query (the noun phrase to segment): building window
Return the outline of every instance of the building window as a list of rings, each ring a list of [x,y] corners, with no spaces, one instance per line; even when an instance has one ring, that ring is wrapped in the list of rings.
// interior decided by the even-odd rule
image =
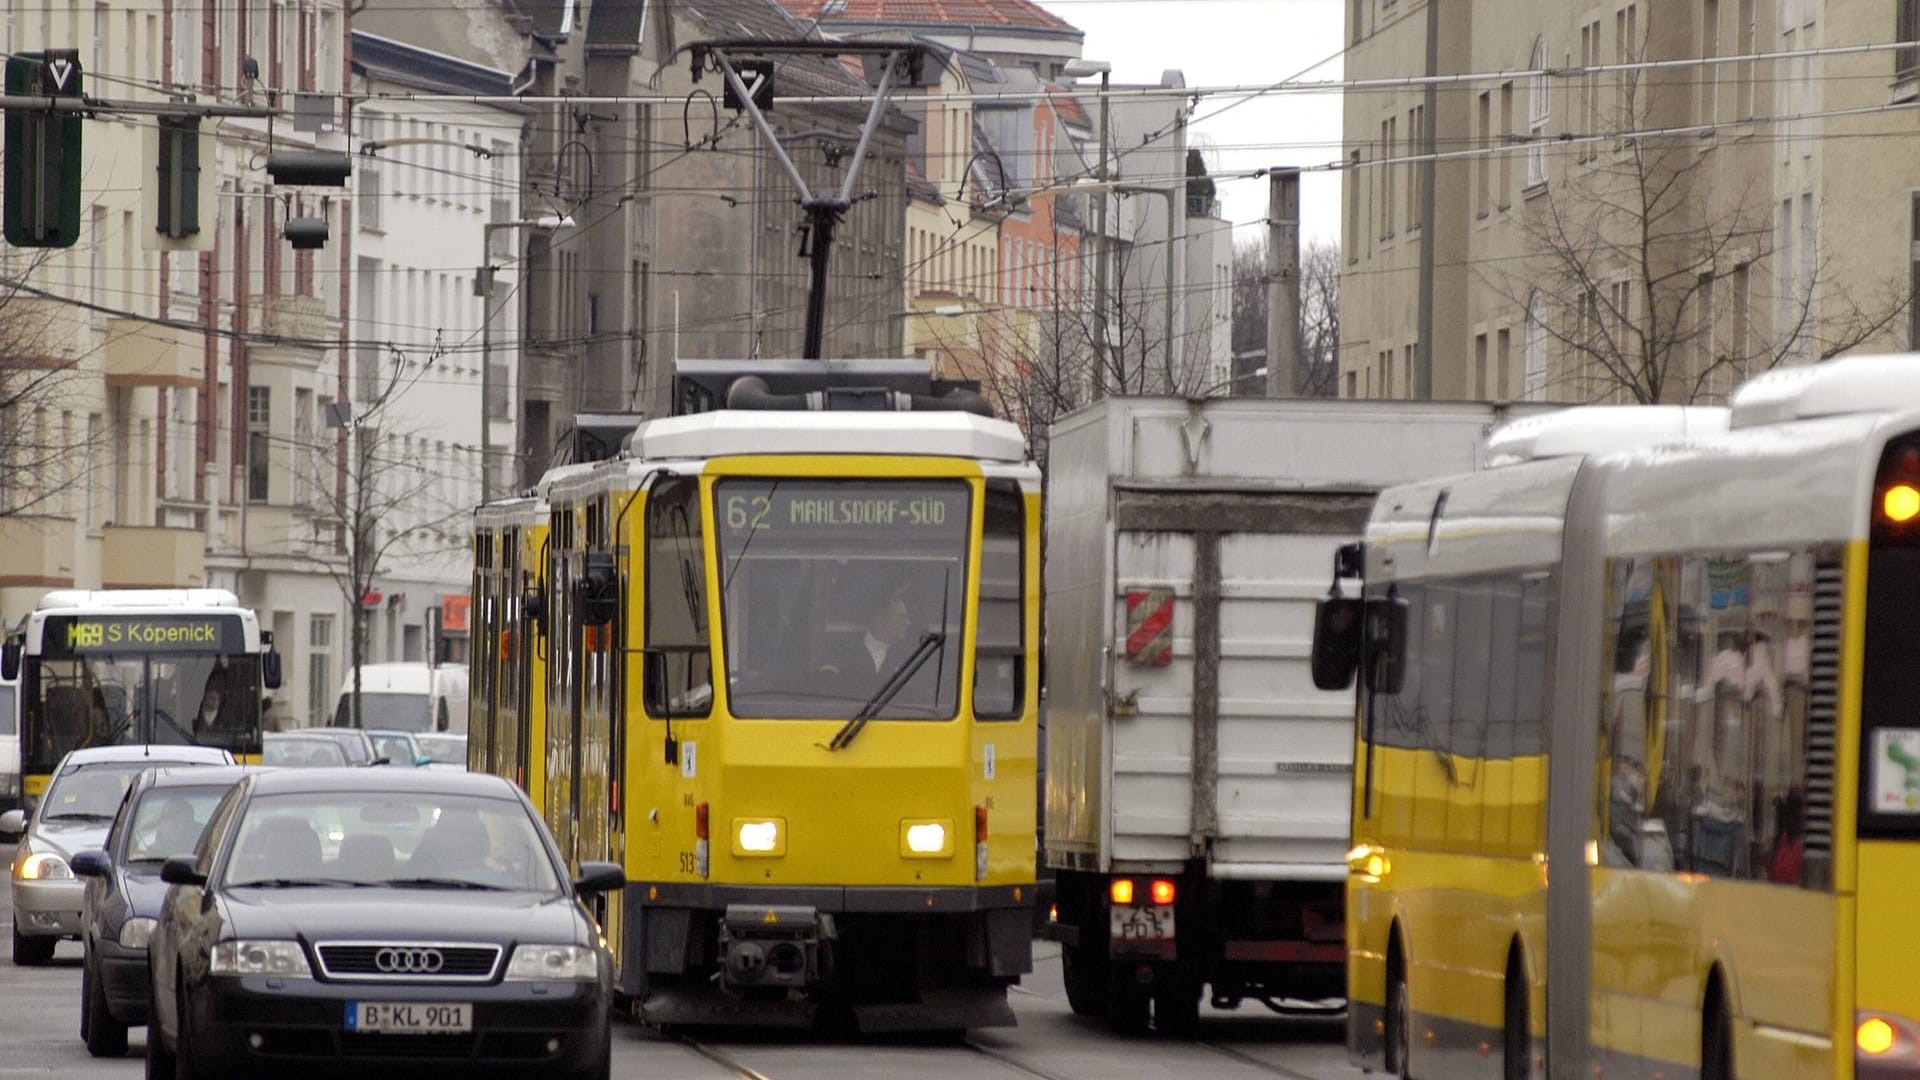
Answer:
[[[1488,335],[1483,333],[1475,336],[1474,369],[1472,373],[1472,384],[1469,390],[1469,398],[1491,399],[1495,396],[1490,389],[1488,381],[1489,343]]]
[[[334,694],[333,679],[331,672],[333,615],[312,615],[309,626],[308,689],[308,725],[325,726],[330,718]]]
[[[1534,291],[1528,300],[1523,331],[1524,399],[1528,401],[1545,401],[1548,380],[1547,363],[1547,336],[1544,324],[1545,312],[1545,300],[1540,292]]]
[[[1739,119],[1750,119],[1754,116],[1755,70],[1753,59],[1741,60],[1737,66],[1736,111]],[[1741,55],[1751,57],[1757,53],[1757,42],[1756,0],[1739,0],[1738,48]],[[1905,0],[1910,7],[1914,0]]]
[[[1495,374],[1496,382],[1489,397],[1493,400],[1505,401],[1510,391],[1510,329],[1502,328],[1497,331],[1496,339]]]
[[[1408,153],[1419,153],[1425,150],[1424,106],[1416,106],[1409,111]],[[1414,182],[1410,179],[1407,189],[1407,219],[1409,232],[1421,227],[1423,223],[1421,211],[1425,184]],[[1409,168],[1409,177],[1419,176],[1434,166],[1428,162],[1417,169]]]
[[[1482,218],[1489,216],[1492,190],[1491,175],[1497,163],[1492,151],[1494,144],[1492,129],[1492,95],[1490,91],[1481,93],[1478,97],[1478,122],[1479,148],[1482,152],[1476,158],[1476,216]]]
[[[1534,72],[1529,77],[1529,117],[1526,184],[1530,188],[1547,183],[1546,139],[1551,117],[1550,81],[1546,73],[1548,65],[1547,49],[1543,38],[1536,40],[1530,64]]]
[[[1717,124],[1720,68],[1717,64],[1702,65],[1699,76],[1699,122],[1708,125]],[[1703,59],[1716,58],[1720,52],[1720,16],[1718,0],[1702,0],[1701,55]],[[1710,136],[1713,132],[1709,129],[1702,136]]]
[[[1361,223],[1364,211],[1362,186],[1361,151],[1352,150],[1349,155],[1348,168],[1347,233],[1346,251],[1349,264],[1358,262],[1360,249]]]
[[[252,502],[266,502],[269,496],[270,443],[269,438],[270,414],[270,387],[249,386],[247,392],[248,447],[248,499]]]
[[[1902,42],[1920,40],[1920,0],[1898,0],[1895,40]],[[1895,54],[1895,74],[1898,79],[1908,79],[1920,74],[1920,48],[1907,47],[1897,50]]]
[[[1382,168],[1382,184],[1380,192],[1380,238],[1384,240],[1393,237],[1396,165],[1386,163]],[[1397,119],[1390,118],[1381,122],[1380,134],[1382,158],[1389,161],[1395,156],[1395,139]]]
[[[1502,147],[1511,146],[1515,132],[1514,123],[1514,85],[1510,80],[1500,86],[1500,101],[1499,132]],[[1494,157],[1498,178],[1498,208],[1504,211],[1511,206],[1512,151],[1503,148]]]

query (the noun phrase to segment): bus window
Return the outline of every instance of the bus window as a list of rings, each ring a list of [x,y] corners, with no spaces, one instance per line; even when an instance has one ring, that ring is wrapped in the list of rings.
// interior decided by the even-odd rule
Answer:
[[[665,652],[667,686],[646,685],[647,712],[656,717],[666,716],[670,707],[674,717],[706,717],[712,708],[711,667],[707,622],[705,561],[701,537],[701,514],[697,503],[698,479],[685,477],[663,479],[650,495],[647,507],[647,543],[645,577],[645,631],[647,647]]]

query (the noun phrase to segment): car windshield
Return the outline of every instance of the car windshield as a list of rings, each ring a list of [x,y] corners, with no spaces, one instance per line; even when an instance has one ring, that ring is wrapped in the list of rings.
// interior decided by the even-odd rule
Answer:
[[[134,808],[126,845],[125,862],[158,862],[175,857],[192,855],[207,821],[226,791],[227,787],[184,788],[172,787],[160,789],[148,788]]]
[[[365,728],[382,728],[411,732],[423,732],[432,730],[429,696],[422,694],[371,692],[362,690],[361,696],[361,722],[358,726]],[[342,695],[337,706],[334,727],[353,727],[351,697],[350,693]]]
[[[407,737],[393,735],[372,735],[377,756],[387,759],[390,764],[403,767],[414,767],[420,755]]]
[[[263,741],[263,764],[280,767],[345,767],[349,765],[345,752],[331,739],[318,737],[306,738],[283,738],[268,736]]]
[[[839,481],[728,479],[715,486],[725,656],[731,712],[738,717],[849,719],[874,702],[880,719],[948,719],[956,713],[971,498],[962,481]]]
[[[426,791],[390,792],[345,791],[256,797],[245,807],[224,884],[230,887],[292,887],[340,884],[430,889],[441,888],[553,892],[561,885],[533,819],[517,800]]]
[[[110,821],[117,812],[132,781],[142,771],[149,768],[192,764],[167,760],[142,758],[133,760],[76,764],[68,766],[53,783],[42,802],[39,817],[43,820],[87,820]]]
[[[465,737],[424,735],[415,737],[417,742],[424,753],[431,757],[434,764],[455,764],[465,766],[467,759],[467,743]]]

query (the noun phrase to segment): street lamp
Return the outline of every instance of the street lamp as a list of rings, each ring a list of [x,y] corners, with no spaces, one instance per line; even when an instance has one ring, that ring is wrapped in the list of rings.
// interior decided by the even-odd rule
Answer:
[[[491,350],[491,321],[494,267],[491,260],[491,237],[498,230],[528,228],[543,232],[572,227],[575,223],[571,216],[545,215],[537,218],[483,224],[483,264],[476,275],[476,290],[483,299],[482,333],[481,414],[481,486],[483,503],[491,500],[492,477],[491,438],[491,405],[492,383]]]
[[[1107,231],[1107,196],[1103,193],[1096,204],[1095,229],[1098,248],[1095,266],[1095,297],[1096,365],[1094,373],[1093,396],[1096,400],[1105,396],[1106,353],[1108,332],[1106,327],[1109,241]],[[1063,66],[1060,73],[1076,79],[1098,74],[1100,79],[1097,181],[1104,183],[1108,179],[1109,111],[1109,94],[1111,63],[1104,61],[1076,59]]]
[[[1177,292],[1175,282],[1177,269],[1183,269],[1186,243],[1186,215],[1183,203],[1186,189],[1185,181],[1174,181],[1164,185],[1098,181],[1092,183],[1078,182],[1064,186],[1061,190],[1069,193],[1098,191],[1122,194],[1159,195],[1167,200],[1168,225],[1165,276],[1165,302],[1163,347],[1169,372],[1173,369],[1173,340],[1174,314]]]

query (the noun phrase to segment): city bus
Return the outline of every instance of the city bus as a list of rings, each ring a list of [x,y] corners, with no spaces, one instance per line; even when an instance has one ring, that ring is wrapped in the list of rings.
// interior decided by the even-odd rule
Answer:
[[[1920,598],[1920,385],[1913,356],[1849,358],[1761,375],[1740,388],[1726,409],[1589,407],[1518,421],[1492,435],[1484,470],[1386,490],[1378,499],[1361,546],[1342,554],[1315,633],[1315,682],[1330,689],[1358,677],[1348,885],[1349,1055],[1360,1066],[1404,1077],[1880,1079],[1920,1075],[1920,987],[1909,966],[1920,945],[1912,898],[1920,888],[1920,722],[1911,703]]]
[[[40,796],[61,756],[78,747],[120,744],[195,744],[225,748],[244,761],[259,759],[263,691],[280,685],[280,658],[252,610],[241,607],[232,592],[214,589],[178,590],[57,590],[44,595],[0,651],[0,678],[17,680],[19,691],[18,735],[24,796],[30,805]]]

